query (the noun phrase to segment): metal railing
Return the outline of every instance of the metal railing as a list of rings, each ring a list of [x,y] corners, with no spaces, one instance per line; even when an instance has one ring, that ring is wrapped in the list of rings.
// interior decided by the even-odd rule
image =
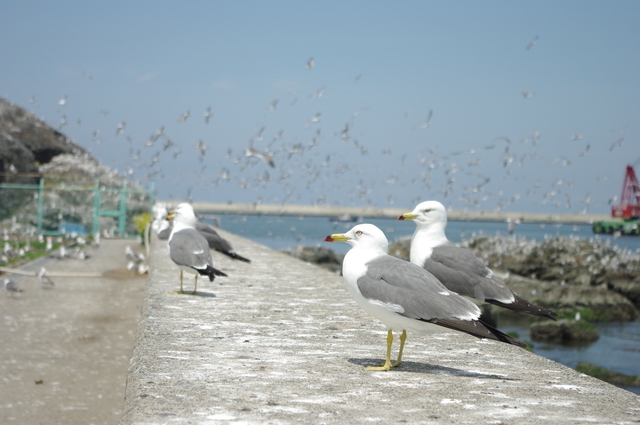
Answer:
[[[138,236],[127,232],[127,227],[129,195],[134,194],[139,194],[147,198],[144,202],[144,212],[151,212],[154,201],[154,186],[151,182],[149,190],[128,188],[128,182],[123,180],[121,187],[102,187],[98,178],[90,185],[75,185],[48,183],[43,176],[24,175],[21,177],[39,177],[39,184],[11,183],[0,183],[0,190],[28,190],[35,191],[37,215],[35,226],[38,234],[49,235],[59,235],[64,233],[64,229],[53,230],[44,228],[46,206],[44,205],[47,191],[68,192],[85,192],[92,197],[92,206],[91,235],[102,231],[100,217],[113,217],[117,222],[117,235],[121,237]],[[118,200],[116,208],[109,208],[104,206],[105,197],[112,198],[114,193]],[[82,226],[89,232],[84,223],[77,223]],[[141,201],[137,201],[139,211]]]

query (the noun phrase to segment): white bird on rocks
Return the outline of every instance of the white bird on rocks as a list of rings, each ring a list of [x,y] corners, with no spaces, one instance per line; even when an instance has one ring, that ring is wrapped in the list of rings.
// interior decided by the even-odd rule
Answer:
[[[203,275],[208,276],[210,281],[214,280],[216,276],[227,276],[225,273],[213,267],[213,263],[210,249],[207,240],[195,228],[197,221],[195,214],[191,205],[182,202],[174,211],[169,212],[167,219],[174,221],[173,229],[169,237],[168,244],[169,253],[171,258],[181,270],[180,275],[180,291],[177,293],[183,293],[183,272],[191,273],[195,275],[195,284],[193,294],[197,292],[197,283],[198,275]]]
[[[359,224],[346,233],[327,236],[324,241],[328,242],[341,241],[347,242],[352,247],[344,257],[342,269],[345,285],[357,303],[368,313],[383,322],[387,328],[387,346],[385,364],[380,367],[367,367],[367,370],[380,370],[387,371],[392,367],[398,366],[401,361],[407,330],[421,334],[426,334],[450,329],[467,333],[479,338],[487,338],[523,347],[522,343],[483,322],[480,318],[481,312],[475,304],[445,287],[430,273],[420,267],[387,254],[388,242],[383,232],[373,224]],[[391,350],[394,330],[401,331],[399,354],[396,363],[391,363]]]
[[[447,223],[447,215],[444,206],[438,201],[426,201],[417,205],[412,212],[403,214],[397,220],[414,220],[417,226],[411,240],[410,261],[432,273],[440,282],[450,290],[460,294],[509,309],[555,320],[556,313],[548,309],[532,304],[520,297],[510,289],[479,259],[470,250],[457,246],[448,240],[445,234],[445,230]]]

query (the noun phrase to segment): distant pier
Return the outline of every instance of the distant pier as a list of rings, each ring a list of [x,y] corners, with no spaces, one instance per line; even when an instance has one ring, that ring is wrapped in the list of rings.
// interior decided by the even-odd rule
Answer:
[[[227,214],[250,215],[310,216],[346,218],[350,217],[357,218],[363,217],[374,218],[396,218],[405,212],[409,212],[412,208],[341,207],[337,206],[322,206],[281,204],[252,204],[230,203],[214,203],[194,202],[193,207],[199,214]],[[610,221],[614,220],[608,215],[564,214],[505,212],[473,211],[467,210],[448,210],[448,218],[452,221],[476,221],[505,222],[509,220],[518,220],[524,223],[571,224],[591,224],[596,221],[606,220]],[[176,203],[166,203],[170,206]]]

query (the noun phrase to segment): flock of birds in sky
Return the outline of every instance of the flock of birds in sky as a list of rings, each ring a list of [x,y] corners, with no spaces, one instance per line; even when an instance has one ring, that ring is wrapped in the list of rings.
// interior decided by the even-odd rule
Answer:
[[[388,255],[388,241],[382,230],[371,224],[358,224],[348,232],[326,236],[325,242],[344,241],[352,247],[343,259],[342,273],[347,290],[365,311],[385,324],[388,332],[385,362],[382,366],[370,366],[368,370],[387,371],[400,364],[408,330],[420,334],[455,330],[480,338],[486,338],[522,347],[526,345],[484,322],[479,307],[465,297],[543,318],[555,320],[556,313],[546,308],[532,304],[509,289],[502,280],[468,249],[455,246],[444,236],[447,220],[445,207],[435,200],[418,204],[413,211],[402,215],[398,220],[414,220],[417,226],[411,242],[411,263]],[[195,275],[193,294],[197,293],[198,276],[206,276],[212,283],[217,276],[229,277],[226,273],[214,267],[212,248],[236,260],[243,261],[249,267],[250,260],[236,253],[229,242],[224,240],[215,230],[198,220],[191,205],[182,202],[171,212],[160,205],[156,206],[152,228],[161,240],[167,239],[168,255],[180,271],[180,289],[173,294],[184,294],[183,272]],[[390,361],[394,331],[401,332],[399,353],[395,362]]]
[[[290,203],[339,206],[366,205],[377,207],[414,204],[426,197],[441,199],[448,207],[489,211],[514,210],[513,205],[528,199],[535,204],[547,204],[553,212],[588,213],[597,207],[616,202],[616,195],[607,199],[576,191],[570,168],[592,153],[591,145],[581,133],[568,134],[566,142],[574,146],[575,156],[556,155],[537,129],[522,137],[498,135],[491,141],[477,143],[464,149],[451,150],[428,141],[428,131],[438,114],[427,107],[418,121],[410,110],[403,112],[416,140],[426,141],[413,143],[415,150],[406,152],[396,140],[385,148],[373,150],[369,145],[366,125],[360,125],[361,117],[368,113],[368,107],[356,109],[338,125],[334,114],[325,124],[325,114],[313,111],[315,101],[326,96],[331,87],[321,86],[310,94],[290,93],[288,99],[265,100],[264,113],[256,130],[247,132],[245,141],[211,141],[212,128],[218,125],[214,108],[210,106],[197,113],[187,110],[176,114],[175,122],[160,126],[145,138],[138,139],[127,120],[118,121],[114,128],[95,127],[91,133],[94,148],[87,139],[82,140],[86,148],[100,152],[115,146],[129,151],[111,162],[124,174],[143,183],[153,181],[161,199],[285,204]],[[58,127],[62,130],[71,123],[64,108],[72,100],[64,96],[58,101],[60,106]],[[614,132],[608,151],[623,147],[625,127]],[[284,126],[296,115],[305,121],[291,131]],[[316,66],[315,58],[309,58],[304,66],[312,73]],[[104,125],[110,122],[109,110],[100,110]],[[182,134],[195,132],[203,137],[187,140]],[[596,182],[608,179],[607,173],[592,176]],[[524,101],[535,95],[535,91],[522,91]],[[531,50],[539,39],[535,36],[525,47]],[[522,180],[516,189],[506,183]],[[357,84],[364,74],[354,77],[353,84]],[[84,78],[94,78],[87,73]]]

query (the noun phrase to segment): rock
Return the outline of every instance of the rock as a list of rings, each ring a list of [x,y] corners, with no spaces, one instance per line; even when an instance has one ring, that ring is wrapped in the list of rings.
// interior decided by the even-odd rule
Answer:
[[[391,255],[406,261],[410,261],[410,253],[411,237],[404,237],[406,238],[401,238],[391,244],[390,244],[388,252],[390,256]]]
[[[640,386],[640,377],[633,375],[627,375],[616,372],[585,362],[580,362],[576,367],[576,371],[577,371],[615,385],[624,387],[631,386]]]
[[[86,154],[86,150],[75,144],[68,138],[31,113],[20,107],[0,97],[0,183],[37,184],[39,180],[39,166],[48,163],[56,156],[62,154]],[[27,201],[33,198],[29,191],[24,191],[0,189],[0,219],[10,217]]]
[[[461,244],[472,250],[492,268],[499,268],[513,274],[545,281],[557,282],[562,285],[584,288],[603,286],[629,299],[636,309],[640,307],[640,255],[620,248],[597,238],[588,239],[555,237],[546,239],[539,243],[521,238],[478,236]],[[625,305],[623,316],[630,316]],[[583,296],[592,289],[585,291],[577,291]],[[637,311],[630,315],[637,317]],[[601,291],[596,295],[602,295]]]
[[[582,321],[566,320],[561,320],[556,322],[545,321],[532,324],[530,331],[531,339],[535,341],[553,342],[557,343],[568,344],[583,343],[596,341],[599,337],[598,331],[586,322]]]
[[[330,249],[322,247],[316,247],[297,245],[293,251],[283,251],[293,257],[309,263],[315,264],[332,271],[337,272],[341,271],[343,255],[339,255]]]
[[[43,230],[57,230],[62,221],[81,225],[90,230],[94,217],[94,188],[97,183],[102,190],[100,194],[102,208],[108,210],[119,210],[120,190],[125,182],[129,191],[127,195],[127,215],[131,217],[149,209],[149,195],[141,192],[142,188],[129,182],[112,169],[102,164],[64,135],[22,108],[0,98],[0,183],[38,184],[42,176],[45,184]],[[13,222],[24,228],[37,225],[37,203],[33,195],[35,191],[16,189],[0,189],[0,219],[12,217]],[[104,234],[113,234],[119,226],[114,216],[101,216],[100,227]],[[126,232],[132,234],[137,233],[130,219]],[[82,190],[57,190],[73,188]]]

